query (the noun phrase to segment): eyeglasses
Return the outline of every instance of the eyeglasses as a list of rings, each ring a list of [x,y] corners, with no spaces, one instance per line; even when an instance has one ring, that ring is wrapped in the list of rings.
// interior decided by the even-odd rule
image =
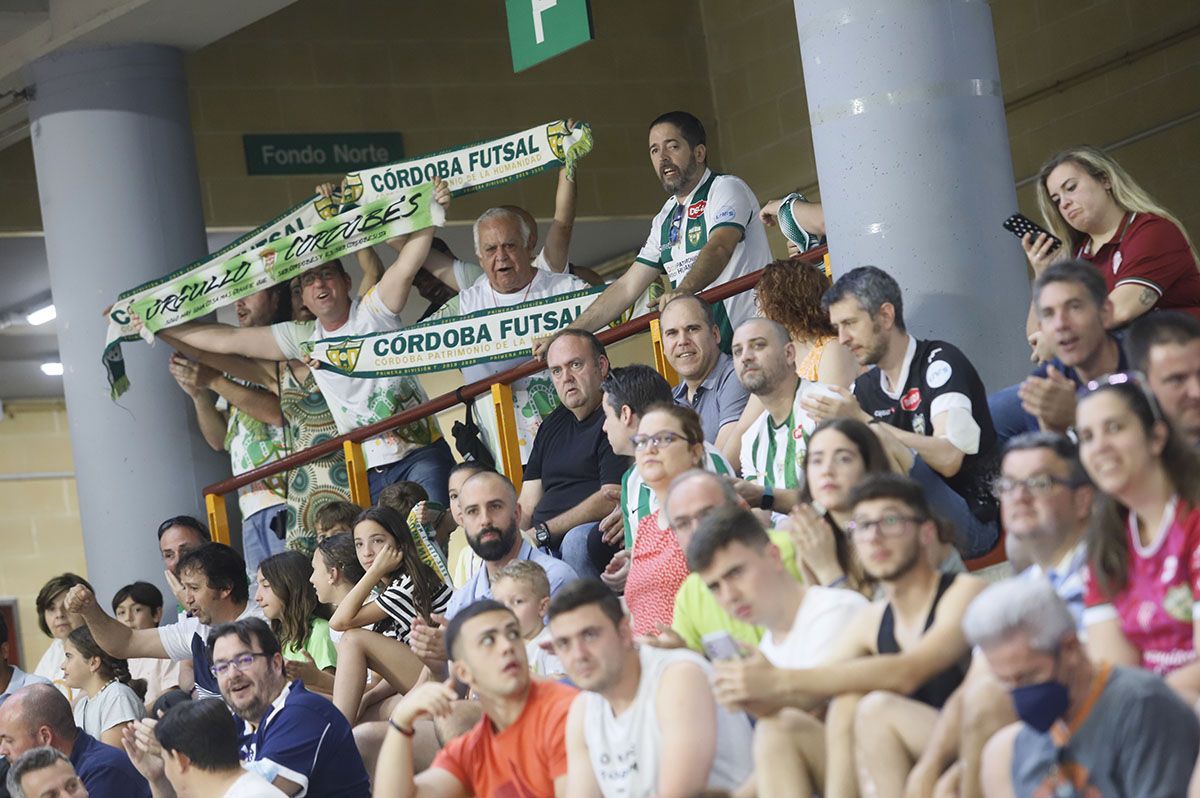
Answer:
[[[1163,422],[1164,418],[1155,397],[1148,387],[1145,376],[1137,371],[1112,373],[1090,381],[1077,391],[1077,398],[1081,399],[1101,389],[1126,385],[1130,385],[1136,388],[1146,400],[1150,408],[1154,420]]]
[[[302,274],[299,278],[300,286],[308,286],[312,284],[319,278],[323,281],[331,281],[340,275],[342,272],[335,268],[325,268],[313,269]]]
[[[927,518],[916,516],[886,515],[878,519],[872,520],[853,520],[847,524],[846,530],[852,537],[860,539],[869,539],[877,531],[882,537],[896,537],[904,533],[907,523],[923,523]]]
[[[1038,497],[1047,496],[1056,486],[1078,487],[1073,481],[1059,478],[1048,475],[1037,475],[1024,480],[1020,480],[1001,477],[994,482],[992,493],[997,498],[1002,498],[1024,488],[1033,496]]]
[[[708,515],[717,508],[716,506],[700,509],[697,513],[691,516],[672,516],[670,519],[670,525],[673,530],[677,532],[685,532],[689,531],[695,527]]]
[[[678,440],[686,441],[689,445],[695,443],[685,436],[675,433],[667,431],[658,433],[654,435],[634,435],[630,439],[635,451],[641,451],[651,448],[658,450],[670,445]]]
[[[252,664],[256,657],[260,657],[269,658],[271,655],[259,652],[246,653],[225,661],[214,662],[210,668],[211,673],[214,677],[219,678],[229,673],[231,669],[241,672],[245,672]]]

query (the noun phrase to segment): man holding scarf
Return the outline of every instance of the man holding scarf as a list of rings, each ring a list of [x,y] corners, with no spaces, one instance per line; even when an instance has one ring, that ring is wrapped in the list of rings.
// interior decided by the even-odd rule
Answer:
[[[705,130],[699,119],[686,111],[671,111],[656,118],[649,128],[649,153],[652,166],[669,198],[653,220],[647,241],[626,273],[608,287],[571,326],[591,332],[615,319],[664,274],[672,286],[658,299],[657,306],[662,308],[675,294],[693,294],[712,285],[719,285],[759,269],[772,260],[757,200],[747,184],[736,176],[717,174],[708,168]],[[754,291],[747,291],[713,305],[724,351],[728,351],[734,327],[757,314]],[[536,342],[533,355],[543,357],[548,339]]]
[[[189,323],[172,328],[173,337],[187,345],[222,354],[236,354],[276,361],[307,358],[302,346],[307,341],[334,336],[361,335],[389,331],[403,326],[400,314],[408,298],[415,275],[428,254],[433,235],[432,226],[390,242],[400,252],[395,263],[362,298],[352,298],[350,277],[336,260],[305,271],[300,278],[303,303],[317,318],[312,322],[284,322],[267,327],[237,328],[221,324]],[[453,459],[436,419],[430,417],[382,434],[363,443],[372,501],[385,486],[404,480],[420,483],[433,501],[448,505],[447,482]],[[383,419],[428,400],[426,394],[413,376],[370,379],[343,376],[327,369],[314,368],[314,374],[341,434]],[[442,180],[434,184],[436,202],[448,207],[451,192]]]

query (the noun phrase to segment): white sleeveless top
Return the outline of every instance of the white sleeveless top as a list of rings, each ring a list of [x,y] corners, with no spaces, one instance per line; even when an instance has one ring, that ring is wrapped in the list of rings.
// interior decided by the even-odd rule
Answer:
[[[598,693],[586,692],[585,737],[594,774],[605,798],[641,798],[657,795],[662,740],[656,712],[656,698],[659,682],[665,669],[679,662],[693,662],[711,676],[712,670],[708,661],[688,650],[662,650],[642,645],[639,649],[642,672],[634,702],[621,716],[614,716],[609,702]],[[716,752],[707,787],[732,790],[743,783],[753,771],[752,729],[745,713],[732,714],[717,704],[717,737]]]

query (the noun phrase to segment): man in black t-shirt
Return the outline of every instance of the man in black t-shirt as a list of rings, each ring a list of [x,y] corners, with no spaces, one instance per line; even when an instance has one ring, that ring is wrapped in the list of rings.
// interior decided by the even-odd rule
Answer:
[[[854,380],[852,392],[837,388],[841,398],[811,394],[802,404],[817,421],[833,417],[853,418],[882,428],[885,447],[906,446],[915,456],[909,473],[925,490],[936,512],[955,526],[957,547],[966,559],[988,553],[998,540],[998,507],[991,488],[998,471],[1000,453],[983,382],[965,355],[951,344],[936,340],[920,341],[906,333],[901,294],[897,281],[879,268],[868,266],[854,269],[838,279],[822,298],[822,306],[828,313],[841,343],[849,348],[860,365],[874,366]]]
[[[530,519],[530,535],[538,546],[558,556],[574,568],[578,576],[597,578],[621,544],[604,544],[598,524],[617,504],[622,476],[628,465],[627,459],[614,454],[604,431],[601,383],[608,373],[609,363],[604,348],[592,333],[568,328],[555,336],[546,350],[546,362],[561,405],[545,418],[535,439],[519,497],[523,517]]]

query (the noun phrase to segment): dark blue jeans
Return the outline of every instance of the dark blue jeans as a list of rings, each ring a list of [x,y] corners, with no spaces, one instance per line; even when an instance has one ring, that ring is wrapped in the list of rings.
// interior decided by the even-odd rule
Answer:
[[[989,409],[997,436],[998,442],[1001,447],[1010,439],[1024,433],[1038,431],[1039,427],[1037,419],[1024,410],[1018,393],[1021,383],[1016,383],[988,396]]]
[[[419,448],[398,461],[368,470],[369,488],[372,502],[376,501],[379,493],[386,487],[401,481],[417,482],[425,489],[431,501],[448,507],[448,477],[454,463],[453,455],[445,439],[441,438],[433,444]]]

